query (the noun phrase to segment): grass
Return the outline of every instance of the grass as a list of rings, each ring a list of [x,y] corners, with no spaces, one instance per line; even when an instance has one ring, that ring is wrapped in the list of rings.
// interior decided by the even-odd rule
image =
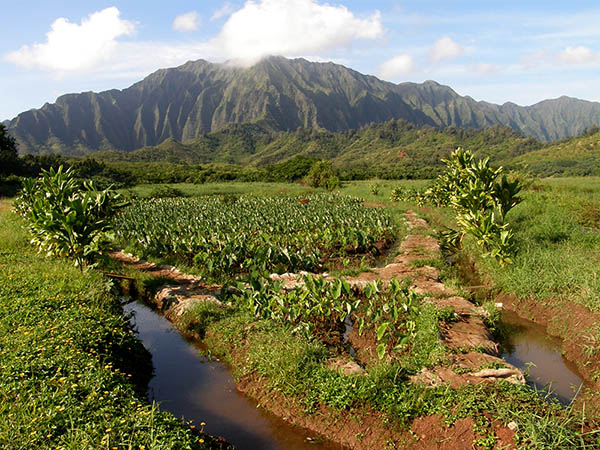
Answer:
[[[507,216],[515,232],[518,251],[513,264],[503,268],[488,260],[480,260],[479,264],[491,278],[495,286],[505,292],[521,297],[529,297],[544,301],[559,299],[579,304],[594,312],[600,312],[600,234],[597,230],[597,217],[600,213],[600,182],[590,183],[581,179],[567,180],[545,180],[539,184],[545,190],[526,192],[521,203]]]
[[[239,195],[243,194],[264,195],[291,194],[302,194],[317,191],[313,188],[293,183],[242,182],[223,182],[219,183],[209,183],[199,184],[185,183],[163,184],[144,184],[135,186],[129,189],[122,190],[123,193],[128,193],[140,197],[147,197],[156,192],[167,187],[181,191],[184,195],[192,197],[211,195]]]
[[[152,369],[149,355],[131,331],[116,296],[110,293],[111,285],[101,274],[93,272],[79,272],[70,262],[48,258],[34,253],[29,247],[20,220],[6,210],[0,213],[0,369],[0,447],[15,449],[47,448],[60,449],[139,449],[210,448],[208,436],[194,434],[188,426],[168,413],[159,411],[156,405],[147,403],[144,393]]]

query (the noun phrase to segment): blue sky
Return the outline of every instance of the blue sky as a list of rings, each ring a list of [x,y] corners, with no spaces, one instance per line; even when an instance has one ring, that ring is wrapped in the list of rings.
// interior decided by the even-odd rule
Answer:
[[[19,2],[0,0],[3,22],[0,46],[0,120],[14,118],[19,112],[39,107],[65,93],[125,88],[159,68],[176,66],[200,58],[215,62],[233,60],[242,65],[250,65],[268,53],[317,61],[333,61],[392,82],[434,80],[450,86],[460,94],[495,103],[513,102],[524,106],[546,99],[566,95],[600,102],[600,5],[599,1],[427,1],[353,1],[289,0],[217,1],[117,1],[55,0],[51,2],[23,0]]]

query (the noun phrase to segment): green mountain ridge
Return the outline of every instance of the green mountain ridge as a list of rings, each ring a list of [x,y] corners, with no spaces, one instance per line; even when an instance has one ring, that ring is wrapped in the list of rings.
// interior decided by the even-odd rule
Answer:
[[[233,67],[227,64],[215,64],[202,60],[189,62],[179,67],[159,70],[126,89],[63,95],[54,103],[22,113],[9,122],[8,131],[18,140],[20,153],[81,155],[106,150],[131,151],[148,146],[156,146],[170,139],[186,143],[237,124],[254,124],[271,131],[293,131],[307,128],[334,132],[357,129],[369,124],[402,119],[418,127],[484,128],[499,125],[509,127],[525,135],[546,141],[577,135],[590,126],[600,124],[600,104],[566,97],[541,102],[535,105],[523,107],[510,103],[497,105],[460,96],[449,87],[434,82],[393,84],[334,63],[316,63],[303,60],[269,56],[250,68]]]
[[[345,168],[376,167],[384,165],[401,166],[407,169],[442,166],[441,159],[447,157],[452,150],[460,146],[479,150],[479,154],[492,157],[494,161],[507,162],[520,155],[544,148],[544,144],[532,138],[524,137],[507,127],[495,126],[484,129],[464,129],[449,127],[442,129],[429,126],[417,127],[409,122],[399,119],[381,123],[376,123],[354,130],[335,132],[311,129],[299,129],[293,132],[273,132],[264,127],[253,124],[232,125],[219,131],[203,135],[195,140],[184,143],[169,138],[157,146],[150,146],[131,152],[98,152],[94,157],[107,162],[166,162],[192,165],[198,164],[222,163],[258,167],[262,167],[287,161],[295,157],[301,157],[331,160],[336,166]]]

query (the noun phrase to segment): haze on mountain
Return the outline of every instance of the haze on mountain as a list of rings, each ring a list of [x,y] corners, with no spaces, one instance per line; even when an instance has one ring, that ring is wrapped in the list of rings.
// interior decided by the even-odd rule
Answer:
[[[293,131],[299,128],[335,131],[357,129],[370,123],[401,119],[418,126],[469,128],[484,128],[496,125],[506,126],[524,135],[544,141],[552,141],[579,134],[591,126],[600,124],[600,103],[562,97],[523,107],[512,103],[497,105],[459,95],[449,87],[434,82],[393,84],[337,64],[310,62],[304,59],[287,59],[283,57],[267,57],[248,69],[230,63],[216,64],[201,60],[188,62],[180,67],[159,70],[126,89],[63,95],[54,103],[22,113],[8,123],[8,131],[18,140],[20,153],[44,154],[55,153],[78,155],[107,150],[130,151],[147,146],[155,146],[168,139],[186,142],[234,124],[252,123],[273,131]]]

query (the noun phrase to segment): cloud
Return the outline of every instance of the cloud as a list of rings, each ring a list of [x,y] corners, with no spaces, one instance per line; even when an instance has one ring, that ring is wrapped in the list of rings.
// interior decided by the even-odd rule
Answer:
[[[45,43],[36,43],[22,46],[19,50],[9,53],[5,58],[12,63],[26,67],[35,67],[61,74],[67,72],[85,71],[98,66],[102,63],[110,59],[116,50],[118,37],[135,34],[135,23],[120,19],[120,11],[115,7],[110,7],[103,10],[96,12],[81,20],[81,24],[71,23],[67,18],[58,18],[52,23],[50,31],[46,35],[47,39]]]
[[[261,58],[268,55],[301,56],[308,53],[319,54],[325,51],[342,46],[350,45],[353,41],[361,39],[375,39],[384,35],[379,11],[364,19],[358,18],[344,6],[332,6],[326,3],[321,4],[314,0],[290,0],[283,2],[279,0],[264,0],[256,1],[248,0],[243,8],[232,14],[223,27],[219,35],[210,42],[221,50],[225,55],[246,65],[252,64]]]
[[[227,2],[223,5],[223,6],[214,12],[210,19],[212,21],[216,20],[223,17],[228,16],[234,12],[235,8],[231,3]]]
[[[520,58],[521,65],[526,69],[534,70],[546,66],[576,66],[595,65],[600,62],[600,54],[585,46],[577,46],[573,47],[569,46],[562,50],[557,52],[552,52],[545,50],[538,50],[533,53]]]
[[[568,47],[562,51],[557,55],[557,60],[560,64],[569,65],[578,65],[590,63],[596,61],[598,57],[590,48],[582,46],[578,46],[576,47]]]
[[[178,16],[174,19],[172,26],[174,30],[183,32],[188,31],[192,31],[197,30],[200,21],[200,17],[196,11],[192,11]]]
[[[453,59],[459,56],[463,53],[463,48],[449,37],[445,36],[440,39],[436,41],[430,50],[430,57],[432,61],[439,61],[445,59]]]
[[[378,69],[378,74],[381,78],[386,79],[394,79],[400,75],[403,75],[411,72],[415,69],[413,60],[411,56],[406,54],[402,54],[394,57],[389,60],[384,62]]]

